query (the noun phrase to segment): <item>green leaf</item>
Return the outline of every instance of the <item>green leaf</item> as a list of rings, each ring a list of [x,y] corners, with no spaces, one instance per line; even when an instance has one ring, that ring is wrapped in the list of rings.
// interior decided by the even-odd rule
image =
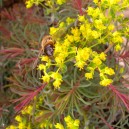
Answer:
[[[64,73],[68,72],[67,71],[67,67],[64,63],[61,69],[61,72]]]

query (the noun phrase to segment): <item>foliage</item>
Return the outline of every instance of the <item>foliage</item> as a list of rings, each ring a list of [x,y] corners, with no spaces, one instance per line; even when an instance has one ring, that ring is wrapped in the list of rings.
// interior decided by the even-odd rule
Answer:
[[[0,29],[2,33],[0,39],[2,43],[0,52],[2,64],[1,62],[2,84],[2,92],[8,99],[1,108],[1,126],[7,129],[41,129],[56,129],[99,129],[97,128],[106,129],[125,129],[129,127],[128,122],[129,117],[128,113],[129,107],[129,96],[128,83],[124,77],[128,69],[127,64],[128,52],[124,46],[124,38],[128,39],[128,24],[129,20],[124,16],[123,11],[129,7],[129,3],[128,0],[100,0],[95,0],[91,2],[80,0],[73,0],[69,1],[63,0],[27,0],[25,4],[28,9],[20,5],[14,6],[10,11],[4,10],[1,14],[1,22]],[[43,36],[49,34],[52,36],[53,42],[56,42],[54,46],[54,53],[52,57],[49,57],[43,53],[38,61],[37,68],[33,68],[34,61],[37,61],[40,50],[40,44]],[[122,59],[124,63],[124,68],[119,63]],[[4,120],[9,116],[9,112],[13,112],[8,120]],[[108,48],[104,49],[107,44]],[[12,117],[15,118],[11,120]]]

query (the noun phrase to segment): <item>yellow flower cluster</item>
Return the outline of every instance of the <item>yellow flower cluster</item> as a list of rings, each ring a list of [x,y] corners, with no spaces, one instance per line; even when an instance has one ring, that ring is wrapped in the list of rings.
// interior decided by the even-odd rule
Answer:
[[[32,129],[30,122],[28,122],[26,118],[22,116],[18,115],[15,117],[16,122],[17,120],[17,125],[11,125],[6,128],[7,129]]]
[[[83,48],[79,48],[77,51],[77,55],[75,57],[76,61],[75,66],[76,66],[80,69],[83,69],[86,64],[86,63],[89,58],[91,53],[91,49],[86,47],[85,48],[81,49]]]
[[[44,74],[41,79],[45,82],[49,83],[52,78],[54,80],[53,84],[55,88],[55,89],[59,89],[61,84],[63,81],[62,73],[63,69],[67,67],[70,63],[75,67],[79,68],[79,70],[81,70],[85,71],[84,76],[88,79],[94,79],[94,73],[98,73],[99,71],[100,79],[100,85],[104,86],[108,86],[109,84],[113,82],[113,75],[115,74],[114,70],[106,66],[106,56],[104,48],[104,44],[108,43],[112,45],[117,51],[120,50],[123,42],[121,27],[120,29],[116,27],[116,23],[119,19],[113,15],[118,10],[114,9],[120,7],[120,3],[119,5],[120,0],[113,0],[115,1],[109,0],[104,0],[100,1],[98,0],[94,0],[95,6],[93,7],[88,7],[86,11],[87,15],[78,16],[76,19],[67,17],[66,22],[60,22],[58,27],[51,27],[50,30],[50,34],[55,41],[56,41],[55,45],[53,58],[51,62],[47,57],[41,57],[41,59],[43,58],[47,58],[45,59],[41,60],[46,62],[46,64],[39,64],[38,69],[43,71],[45,73]],[[113,14],[110,8],[107,13],[107,7],[111,5],[114,10]],[[123,2],[122,0],[121,4],[124,4],[129,2]],[[55,68],[52,71],[51,67]],[[63,0],[59,2],[63,2]]]
[[[73,119],[69,116],[65,117],[64,119],[66,123],[67,129],[79,129],[79,127],[80,121],[77,119],[73,120],[75,119]],[[62,124],[58,123],[55,125],[56,129],[65,129],[65,128]]]
[[[37,5],[41,4],[44,0],[27,0],[26,3],[26,8],[31,8],[34,4]]]
[[[29,117],[33,115],[36,117],[34,118],[41,117],[44,113],[44,111],[40,109],[40,107],[43,103],[43,99],[45,99],[41,96],[40,95],[37,99],[35,96],[34,101],[36,100],[36,109],[37,110],[33,111],[34,106],[33,108],[33,104],[31,104],[25,107],[21,112],[21,114],[17,115],[15,118],[15,119],[17,123],[15,125],[11,125],[6,128],[7,129],[32,129],[33,125],[31,122],[29,118],[31,118]],[[48,127],[46,126],[52,127],[52,125],[49,121],[48,123],[48,120],[46,120],[40,123],[37,123],[36,128],[37,129],[37,128],[40,129]]]
[[[88,21],[85,16],[78,16],[78,19],[80,23],[78,27],[70,28],[67,34],[65,34],[63,39],[59,37],[56,33],[60,33],[60,29],[61,30],[65,28],[71,24],[75,20],[68,18],[66,19],[66,23],[62,22],[61,22],[57,28],[51,27],[50,29],[50,33],[52,36],[56,41],[54,52],[54,62],[51,62],[46,56],[40,58],[47,63],[45,65],[41,63],[38,67],[39,70],[43,70],[44,74],[41,79],[45,82],[49,83],[51,78],[55,80],[53,84],[55,88],[56,89],[60,88],[61,83],[63,80],[62,81],[61,71],[64,66],[67,62],[73,62],[74,60],[74,65],[80,69],[80,70],[85,69],[87,72],[85,74],[86,79],[93,79],[95,69],[96,71],[98,68],[101,75],[101,67],[105,66],[104,66],[104,62],[106,59],[106,55],[104,52],[100,53],[95,52],[91,49],[100,44],[103,44],[101,37],[101,35],[104,35],[103,32],[106,29],[111,31],[114,26],[110,24],[110,27],[105,26],[105,21],[107,21],[107,19],[99,8],[93,9],[95,8],[89,7],[87,11],[89,16],[93,17],[93,21]],[[115,40],[114,44],[116,44],[120,42],[122,42],[120,34],[114,32],[112,35],[112,43],[114,39]],[[101,80],[100,84],[104,86],[105,86],[109,85],[109,81],[104,81],[104,77],[102,78],[101,76]],[[57,67],[57,71],[55,71],[47,72],[51,65]],[[108,79],[107,75],[105,79]],[[95,42],[98,41],[98,43]]]

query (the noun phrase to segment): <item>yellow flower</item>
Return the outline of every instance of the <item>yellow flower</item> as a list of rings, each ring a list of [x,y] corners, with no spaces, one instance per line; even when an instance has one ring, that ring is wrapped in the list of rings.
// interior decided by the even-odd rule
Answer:
[[[45,69],[47,67],[43,64],[39,64],[38,68],[36,68],[40,70],[40,71]]]
[[[81,32],[83,37],[87,39],[89,39],[92,35],[91,34],[92,32],[90,23],[85,23],[87,24],[82,24],[80,27],[80,32]]]
[[[74,126],[79,127],[80,122],[77,118],[74,122]]]
[[[77,66],[79,68],[81,69],[79,70],[83,69],[86,64],[86,62],[89,58],[91,51],[91,49],[86,47],[82,49],[81,48],[77,50],[77,55],[75,57],[76,61],[75,66]]]
[[[25,4],[26,4],[26,8],[29,8],[33,6],[33,4],[38,5],[44,1],[45,0],[27,0]]]
[[[68,117],[65,117],[65,121],[68,128],[69,129],[75,129],[73,128],[78,129],[80,121],[77,119],[73,120],[70,116],[66,116]]]
[[[85,78],[86,76],[87,80],[89,79],[93,79],[93,73],[85,73]]]
[[[75,19],[73,19],[69,17],[66,19],[66,21],[69,25],[70,24],[75,21],[73,20]]]
[[[77,61],[83,60],[81,61],[87,61],[89,58],[91,51],[91,49],[86,47],[82,49],[80,49],[82,48],[78,49],[77,54],[75,57]]]
[[[34,4],[30,1],[26,1],[25,5],[26,3],[26,8],[31,8],[33,5]]]
[[[109,75],[114,75],[115,73],[113,69],[111,68],[106,67],[104,70],[106,72],[103,72]]]
[[[74,36],[72,35],[68,35],[67,33],[66,38],[67,38],[69,42],[74,42]]]
[[[59,123],[58,123],[55,125],[56,129],[64,129],[63,125]]]
[[[79,60],[81,61],[76,61],[75,66],[79,68],[80,70],[84,68],[85,64],[86,64],[85,61]]]
[[[71,32],[72,34],[77,36],[80,35],[80,32],[78,28],[72,28]]]
[[[81,33],[82,33],[86,31],[86,27],[83,23],[80,27],[80,29]]]
[[[50,35],[51,35],[55,34],[58,30],[58,28],[52,27],[50,29]]]
[[[55,57],[55,62],[56,60],[57,65],[61,67],[63,64],[65,59],[68,55],[68,52],[63,52],[62,50],[62,53],[59,53],[58,56]]]
[[[43,75],[41,79],[45,82],[49,83],[50,79],[50,76],[48,74],[44,74],[46,75]]]
[[[55,57],[55,60],[58,65],[63,65],[64,60],[62,59],[58,56],[59,57]]]
[[[77,28],[72,28],[71,33],[73,34],[74,40],[75,41],[77,42],[80,41],[80,34],[81,34],[79,29]]]
[[[65,27],[65,23],[63,22],[62,21],[59,25],[59,28]]]
[[[53,85],[55,89],[59,89],[62,81],[63,80],[57,79],[53,82]]]
[[[88,8],[87,13],[89,13],[87,14],[91,16],[95,19],[99,16],[101,12],[99,8],[93,9],[95,8],[89,7]]]
[[[88,7],[87,13],[89,13],[87,14],[92,16],[92,15],[94,11],[95,10],[91,7]]]
[[[95,26],[98,30],[102,30],[106,29],[106,26],[104,26],[101,19],[97,20],[96,19],[94,23],[96,24],[94,24]]]
[[[100,77],[103,78],[106,76],[104,74],[101,70],[100,72]]]
[[[72,119],[69,114],[68,116],[64,118],[65,122],[67,123],[72,121]]]
[[[111,79],[105,79],[101,81],[100,80],[100,85],[105,86],[111,85],[110,84],[114,81]]]
[[[66,125],[67,127],[65,128],[70,129],[79,129],[79,127],[80,121],[77,119],[73,120],[70,116],[66,116],[64,119],[66,123]],[[64,129],[64,126],[62,124],[58,123],[55,125],[56,129]]]
[[[40,59],[41,57],[41,61],[46,61],[46,62],[50,61],[50,58],[47,56],[41,56]]]
[[[22,120],[21,116],[19,115],[18,114],[15,118],[16,121],[21,122]]]
[[[102,61],[98,58],[100,57],[96,57],[93,59],[93,63],[94,63],[98,66],[102,64]]]
[[[60,52],[58,53],[62,52],[62,44],[58,42],[56,42],[54,52],[54,57],[56,54],[57,53]]]
[[[81,16],[79,14],[78,19],[80,22],[85,22],[85,16],[83,16],[85,15]]]
[[[68,39],[67,37],[64,41],[63,45],[67,48],[69,47],[71,43]]]
[[[121,45],[119,44],[118,43],[115,47],[116,52],[117,51],[121,50]]]
[[[61,88],[60,87],[62,80],[63,82],[61,74],[57,72],[52,72],[51,77],[56,80],[53,82],[53,86],[55,87],[55,89]]]
[[[80,40],[80,36],[79,35],[77,36],[74,35],[74,41],[79,42]]]
[[[109,31],[114,30],[115,26],[112,24],[111,23],[108,27]]]
[[[93,30],[91,34],[92,34],[93,38],[96,39],[100,37],[101,33],[100,33],[97,31]]]
[[[100,59],[104,61],[106,60],[106,55],[103,51],[99,56]]]
[[[113,38],[112,36],[112,42],[115,43],[122,43],[123,41],[123,40],[120,33],[117,31],[116,31],[112,34]]]

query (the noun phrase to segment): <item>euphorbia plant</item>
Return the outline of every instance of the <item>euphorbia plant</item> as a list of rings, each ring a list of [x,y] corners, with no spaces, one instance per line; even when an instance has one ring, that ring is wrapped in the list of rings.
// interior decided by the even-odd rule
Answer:
[[[31,103],[27,106],[28,103],[19,108],[24,111],[28,110],[28,107],[34,105],[31,109],[34,113],[29,112],[25,119],[24,112],[21,116],[20,117],[20,121],[17,116],[16,119],[19,123],[22,122],[21,117],[22,116],[25,120],[25,126],[33,128],[33,124],[34,125],[38,124],[37,128],[41,128],[74,129],[90,128],[88,129],[100,128],[104,129],[123,128],[128,125],[125,120],[128,116],[127,111],[128,113],[129,102],[128,104],[129,99],[127,95],[125,95],[129,93],[127,87],[123,87],[121,80],[123,79],[122,76],[126,70],[125,66],[124,68],[120,67],[119,62],[120,52],[124,42],[123,37],[128,39],[128,24],[129,20],[124,17],[123,11],[129,7],[129,3],[128,0],[95,0],[89,4],[87,8],[83,7],[79,8],[79,13],[73,14],[73,17],[67,16],[67,14],[63,20],[59,17],[58,11],[62,11],[67,10],[66,5],[69,5],[71,2],[63,0],[51,1],[39,0],[28,0],[26,3],[28,8],[35,4],[40,4],[44,6],[48,6],[49,13],[54,15],[58,17],[58,24],[51,26],[49,34],[51,35],[53,42],[55,42],[54,48],[54,52],[52,58],[44,54],[40,56],[41,62],[37,67],[40,72],[44,74],[42,74],[40,79],[42,84],[47,83],[47,85],[43,88],[39,88],[42,92],[39,94],[32,94],[33,102],[36,104]],[[81,0],[75,0],[77,4],[83,5]],[[42,95],[43,97],[42,103],[38,103]],[[76,119],[80,119],[80,127],[78,120],[73,120],[70,116]],[[55,9],[53,13],[50,7],[55,7]],[[29,116],[33,116],[32,122],[29,117]],[[31,121],[29,124],[28,126],[26,120],[27,121]],[[67,121],[68,117],[72,122]],[[48,14],[47,9],[46,10],[45,14]],[[42,122],[46,122],[43,126]],[[45,5],[41,2],[46,2]],[[66,123],[65,125],[64,119],[65,118]],[[37,103],[35,102],[37,97]],[[119,115],[122,118],[118,118]],[[17,128],[17,125],[13,126]]]

